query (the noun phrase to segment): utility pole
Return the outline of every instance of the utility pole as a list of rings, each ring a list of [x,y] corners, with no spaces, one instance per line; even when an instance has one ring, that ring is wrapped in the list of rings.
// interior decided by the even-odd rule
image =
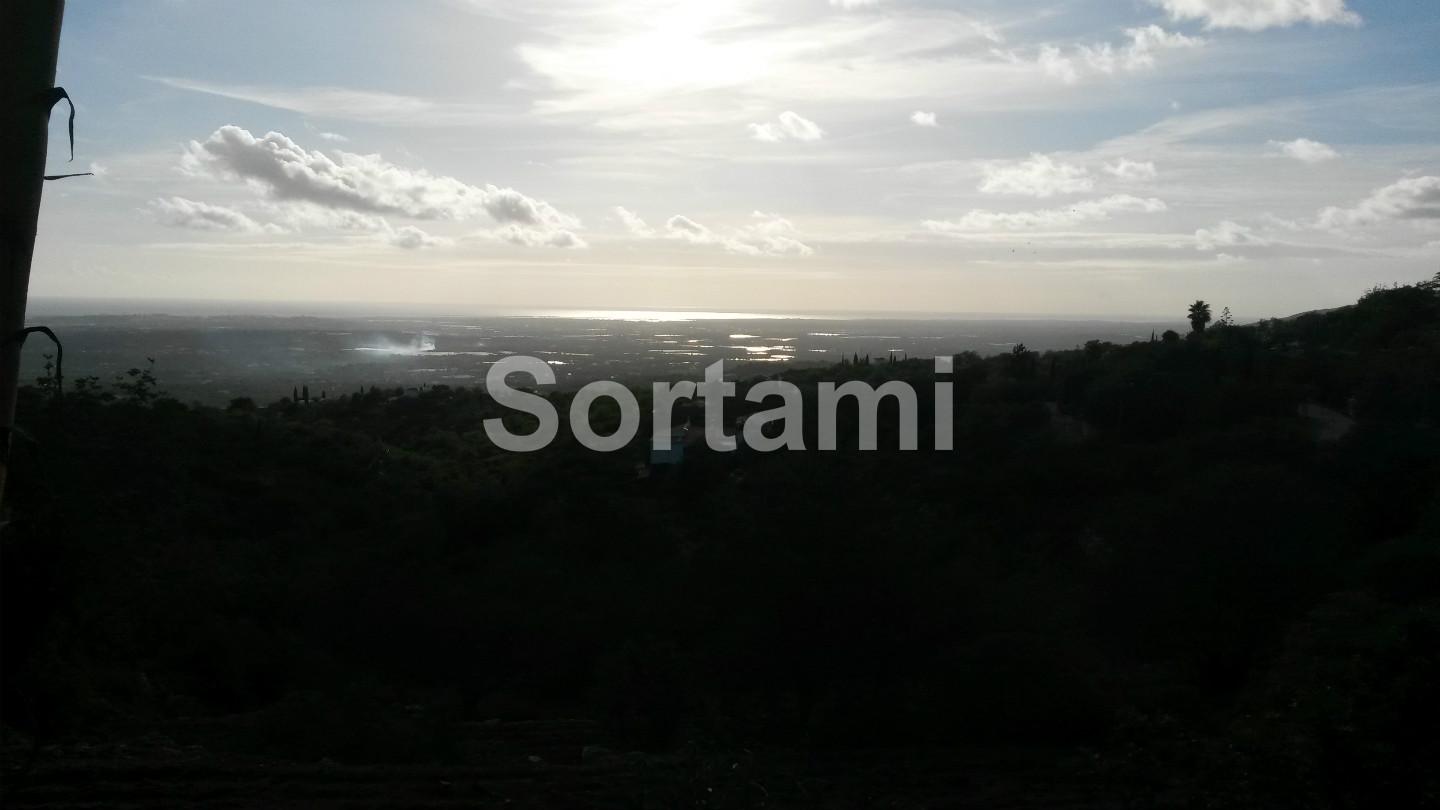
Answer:
[[[55,101],[54,91],[64,0],[5,0],[0,5],[0,506],[3,502],[15,416],[20,357],[29,282],[46,161],[50,111]]]

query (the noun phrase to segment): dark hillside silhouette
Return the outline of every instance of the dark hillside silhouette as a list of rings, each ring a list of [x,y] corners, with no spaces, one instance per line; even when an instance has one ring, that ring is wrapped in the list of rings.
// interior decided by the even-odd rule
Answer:
[[[1104,799],[1153,806],[1423,807],[1434,795],[1440,703],[1440,280],[1370,292],[1349,308],[1124,345],[1096,342],[1071,351],[955,357],[955,451],[854,453],[855,412],[842,410],[839,452],[716,454],[691,446],[672,474],[635,477],[649,451],[596,455],[567,439],[533,456],[497,452],[478,428],[500,410],[482,391],[436,386],[411,393],[379,390],[214,410],[165,398],[162,372],[140,367],[115,385],[74,379],[59,411],[43,379],[20,393],[28,448],[15,456],[14,521],[3,539],[4,726],[13,750],[40,752],[34,771],[10,758],[6,804],[79,799],[96,749],[127,762],[222,768],[234,797],[254,796],[253,762],[289,762],[301,779],[353,778],[371,763],[431,768],[524,806],[548,806],[536,788],[507,787],[496,772],[522,772],[572,801],[586,772],[632,803],[649,794],[666,806],[842,806],[877,793],[920,802],[983,802],[986,772],[1013,798],[1047,788],[1081,806]],[[921,395],[921,431],[930,431],[931,360],[855,358],[826,369],[780,371],[812,400],[818,381],[909,379]],[[1354,421],[1339,437],[1320,430],[1314,407]],[[881,409],[880,447],[896,447],[894,419]]]

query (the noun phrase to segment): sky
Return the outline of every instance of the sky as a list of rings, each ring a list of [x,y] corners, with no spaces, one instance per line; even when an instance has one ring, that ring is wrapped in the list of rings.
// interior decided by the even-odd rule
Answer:
[[[77,102],[75,161],[68,163],[62,114],[52,120],[50,171],[95,171],[95,176],[47,183],[32,278],[32,296],[422,305],[462,314],[536,308],[1137,316],[1176,315],[1198,297],[1248,318],[1347,304],[1373,285],[1429,279],[1440,265],[1440,2],[1424,0],[1117,0],[914,2],[907,0],[514,1],[491,0],[69,0],[57,80]]]

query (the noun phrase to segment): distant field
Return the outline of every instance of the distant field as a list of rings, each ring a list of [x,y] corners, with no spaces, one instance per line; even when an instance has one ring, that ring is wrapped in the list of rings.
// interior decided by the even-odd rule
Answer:
[[[52,326],[65,344],[65,377],[98,376],[104,383],[153,357],[162,388],[177,398],[217,404],[245,395],[263,404],[289,395],[296,386],[308,386],[311,395],[349,393],[362,386],[480,385],[490,362],[507,354],[534,355],[552,363],[561,386],[577,386],[593,379],[613,378],[631,381],[698,376],[699,369],[721,359],[738,374],[770,373],[776,365],[837,362],[842,356],[931,356],[972,351],[985,355],[1008,351],[1019,342],[1034,350],[1071,349],[1091,339],[1127,343],[1179,325],[1171,323],[1016,319],[974,320],[816,319],[757,317],[733,318],[691,313],[588,313],[594,317],[314,317],[291,315],[54,315],[40,309],[30,320]],[[26,348],[22,379],[30,380],[44,373],[45,356],[54,350],[38,338]]]

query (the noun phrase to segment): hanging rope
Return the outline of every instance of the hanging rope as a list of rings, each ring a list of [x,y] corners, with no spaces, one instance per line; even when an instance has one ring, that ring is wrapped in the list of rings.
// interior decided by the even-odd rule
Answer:
[[[7,345],[13,341],[23,345],[28,336],[34,333],[43,334],[53,342],[56,348],[55,369],[55,397],[57,404],[63,401],[63,345],[56,334],[49,327],[41,325],[26,328],[9,335],[0,345]]]
[[[73,102],[64,88],[56,87],[50,90],[47,97],[48,103],[47,109],[51,109],[63,99],[69,106],[69,113],[67,126],[69,141],[70,156],[69,161],[73,163],[74,155],[74,128],[76,112]],[[93,172],[74,173],[49,175],[42,176],[45,181],[50,181],[82,176],[93,176]]]
[[[74,125],[76,113],[73,102],[64,88],[56,87],[49,90],[47,96],[47,111],[53,108],[59,101],[64,100],[69,106],[68,129],[70,152],[69,160],[73,162],[74,156]]]

